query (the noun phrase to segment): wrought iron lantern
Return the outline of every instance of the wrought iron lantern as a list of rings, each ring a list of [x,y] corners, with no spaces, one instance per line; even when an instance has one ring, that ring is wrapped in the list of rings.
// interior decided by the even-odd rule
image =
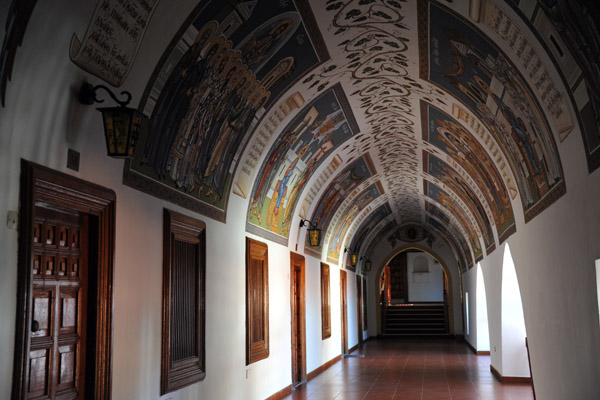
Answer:
[[[314,224],[308,220],[302,219],[300,222],[300,228],[306,226],[310,226],[307,230],[308,237],[309,241],[309,245],[312,247],[316,247],[320,246],[321,240],[321,235],[322,231],[317,227],[316,223]]]
[[[117,158],[129,158],[133,157],[142,122],[146,117],[136,109],[127,107],[131,100],[132,96],[128,91],[122,91],[121,95],[126,97],[124,101],[119,101],[113,92],[107,87],[103,85],[99,85],[93,86],[88,83],[84,83],[80,91],[79,99],[82,104],[90,105],[96,102],[101,103],[105,101],[97,98],[96,91],[103,88],[119,106],[98,108],[98,110],[102,113],[107,150],[107,155]]]

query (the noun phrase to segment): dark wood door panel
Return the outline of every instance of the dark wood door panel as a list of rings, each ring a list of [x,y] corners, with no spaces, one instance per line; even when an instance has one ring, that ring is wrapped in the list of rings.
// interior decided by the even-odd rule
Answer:
[[[51,372],[50,366],[52,355],[52,348],[46,348],[44,349],[34,350],[29,352],[29,374],[27,391],[28,389],[27,397],[29,398],[40,397],[49,395],[50,382],[51,378],[50,372]]]
[[[28,388],[27,398],[67,399],[79,397],[79,385],[83,386],[85,352],[86,294],[85,272],[87,265],[87,216],[77,212],[63,212],[38,205],[34,209],[34,228],[31,236],[34,250],[31,269],[32,277],[32,308],[29,361]]]
[[[112,302],[114,247],[115,195],[113,191],[27,161],[22,160],[21,167],[17,307],[13,373],[12,399],[109,399],[111,392]],[[90,317],[91,342],[86,340],[88,310]],[[88,307],[88,278],[93,298]],[[88,277],[88,267],[92,274]]]
[[[52,326],[51,322],[53,318],[53,308],[55,288],[50,288],[38,287],[40,288],[35,288],[32,297],[32,310],[31,339],[33,344],[37,338],[50,337],[52,333]]]

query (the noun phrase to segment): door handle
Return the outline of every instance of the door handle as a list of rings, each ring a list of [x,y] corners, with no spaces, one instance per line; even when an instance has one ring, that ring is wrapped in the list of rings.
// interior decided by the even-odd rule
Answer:
[[[31,327],[31,331],[35,333],[36,332],[38,331],[40,327],[39,326],[39,322],[37,320],[33,320],[32,323]]]

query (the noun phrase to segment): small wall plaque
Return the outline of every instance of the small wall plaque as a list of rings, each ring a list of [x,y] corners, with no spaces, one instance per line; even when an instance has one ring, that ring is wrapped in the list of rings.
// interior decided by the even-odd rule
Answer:
[[[80,153],[74,150],[69,148],[68,151],[67,164],[67,168],[71,169],[75,171],[79,171],[80,157]]]

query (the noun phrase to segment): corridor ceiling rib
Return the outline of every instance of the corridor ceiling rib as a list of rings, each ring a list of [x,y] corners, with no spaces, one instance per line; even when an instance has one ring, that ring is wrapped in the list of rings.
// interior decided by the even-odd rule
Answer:
[[[520,9],[488,0],[465,2],[409,1],[396,0],[316,1],[298,0],[294,2],[210,1],[197,6],[167,47],[147,85],[141,104],[142,111],[151,118],[148,134],[124,172],[126,184],[225,222],[230,193],[248,200],[246,231],[286,245],[297,218],[313,220],[325,232],[322,245],[305,252],[337,264],[346,246],[369,247],[372,241],[390,240],[409,225],[449,242],[468,267],[503,243],[521,224],[529,221],[567,192],[556,140],[563,141],[581,118],[565,90],[563,75],[544,59],[549,57],[529,29]]]

